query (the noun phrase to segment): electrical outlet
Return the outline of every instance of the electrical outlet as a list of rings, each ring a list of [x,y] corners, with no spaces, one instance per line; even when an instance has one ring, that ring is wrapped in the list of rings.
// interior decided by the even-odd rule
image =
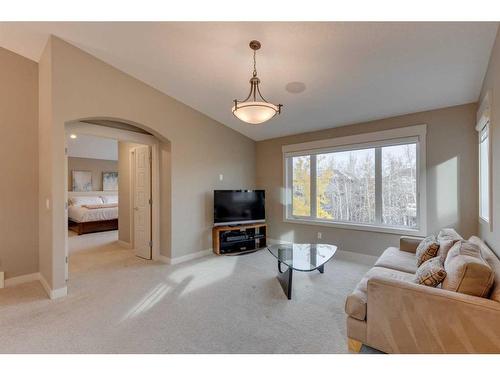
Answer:
[[[317,235],[317,237],[318,239],[322,239],[322,232],[318,232]]]
[[[222,181],[223,181],[223,174],[219,174],[219,180]]]

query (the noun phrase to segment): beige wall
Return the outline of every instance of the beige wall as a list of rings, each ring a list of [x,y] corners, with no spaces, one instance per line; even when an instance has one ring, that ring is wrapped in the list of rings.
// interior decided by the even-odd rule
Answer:
[[[37,128],[38,118],[38,67],[36,63],[0,47],[0,126],[2,133],[0,139],[0,174],[1,178],[0,189],[0,270],[4,270],[7,278],[38,272],[38,216],[37,181],[38,165],[37,161],[38,153],[38,132]]]
[[[52,235],[40,243],[40,258],[51,267],[41,270],[53,289],[65,287],[64,270],[65,245],[64,197],[64,124],[68,121],[93,118],[103,118],[119,119],[145,129],[170,146],[170,155],[162,154],[162,161],[171,163],[171,212],[165,212],[165,199],[162,198],[161,227],[172,225],[171,228],[162,232],[161,239],[165,237],[168,230],[172,232],[171,257],[177,257],[211,248],[212,206],[212,189],[253,188],[255,180],[255,142],[204,115],[55,37],[51,37],[44,51],[40,65],[40,78],[40,93],[45,99],[40,108],[40,128],[49,136],[40,137],[41,148],[50,150],[40,163],[47,167],[40,170],[40,200],[51,199],[51,206],[40,215],[40,224]],[[219,174],[224,174],[224,181],[219,181]]]
[[[93,191],[103,191],[102,178],[102,172],[118,172],[118,161],[114,160],[108,160],[72,157],[68,157],[68,191],[72,191],[72,171],[92,171],[92,183]]]
[[[477,149],[475,127],[476,103],[431,111],[412,114],[364,123],[258,142],[256,171],[258,188],[266,189],[266,212],[271,238],[302,242],[317,242],[317,232],[322,232],[322,242],[340,244],[340,249],[344,250],[376,255],[380,254],[388,245],[398,245],[399,235],[342,229],[320,226],[283,223],[283,207],[280,200],[281,190],[283,186],[282,145],[325,139],[420,124],[427,124],[427,225],[429,233],[438,231],[441,227],[454,227],[465,236],[475,234],[477,227],[477,183]]]
[[[477,211],[474,215],[477,221],[480,235],[495,252],[500,256],[500,201],[499,197],[500,187],[500,171],[498,167],[500,163],[500,61],[500,29],[495,41],[481,92],[480,100],[482,100],[488,91],[491,91],[491,112],[490,133],[492,157],[492,163],[491,167],[492,173],[492,192],[493,196],[492,205],[492,220],[493,226],[491,230],[488,224],[479,221],[478,217],[479,213]],[[477,194],[473,199],[478,200]],[[478,142],[477,134],[476,136],[476,142]]]

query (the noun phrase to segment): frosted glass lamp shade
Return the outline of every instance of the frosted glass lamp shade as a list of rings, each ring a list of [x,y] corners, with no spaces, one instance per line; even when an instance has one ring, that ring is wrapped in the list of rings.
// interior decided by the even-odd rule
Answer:
[[[244,102],[232,107],[232,113],[239,119],[247,123],[254,124],[259,124],[265,122],[269,120],[276,115],[279,111],[279,107],[273,104],[266,102],[257,102]]]

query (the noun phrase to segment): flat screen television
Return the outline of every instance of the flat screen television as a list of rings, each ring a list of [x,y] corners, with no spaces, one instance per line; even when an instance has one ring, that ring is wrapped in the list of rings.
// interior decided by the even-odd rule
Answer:
[[[214,225],[232,225],[250,223],[261,222],[265,221],[265,190],[214,190]]]

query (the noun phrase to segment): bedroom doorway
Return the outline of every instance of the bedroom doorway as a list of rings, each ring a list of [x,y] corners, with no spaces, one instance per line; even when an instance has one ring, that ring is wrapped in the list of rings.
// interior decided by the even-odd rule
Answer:
[[[109,256],[116,253],[118,257],[128,254],[147,260],[159,259],[159,143],[154,136],[141,130],[137,131],[131,126],[126,129],[81,122],[66,124],[66,143],[67,201],[66,218],[68,233],[66,240],[66,279],[69,279],[68,262],[74,267],[81,268],[91,258],[97,266],[101,261],[98,255]],[[73,259],[78,259],[77,266],[73,266]],[[74,151],[80,149],[80,155]]]

